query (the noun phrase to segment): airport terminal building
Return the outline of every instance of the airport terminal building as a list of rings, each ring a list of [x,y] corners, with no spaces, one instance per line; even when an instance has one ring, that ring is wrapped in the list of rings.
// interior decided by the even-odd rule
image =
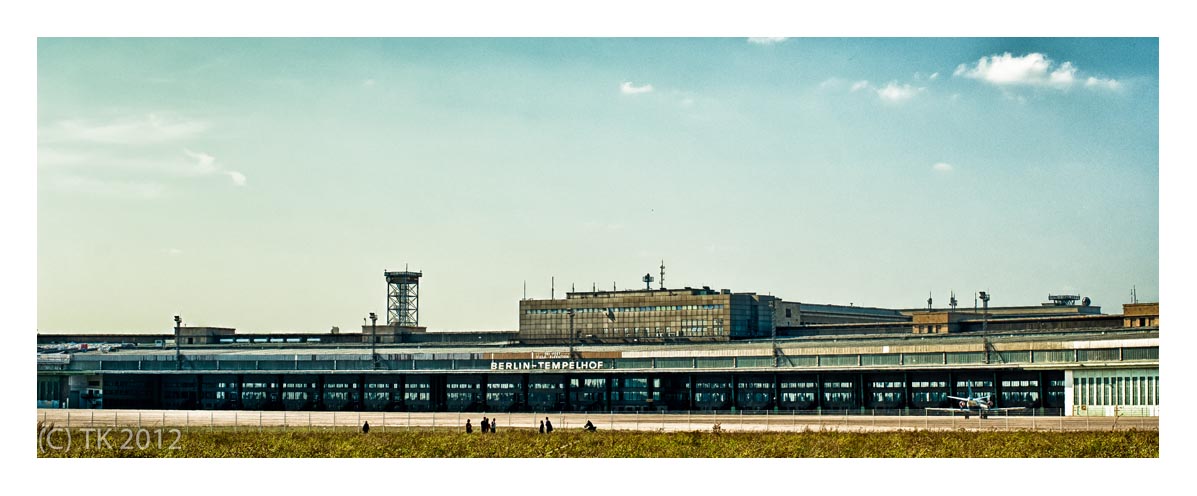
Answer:
[[[906,412],[952,405],[949,395],[990,394],[999,407],[1027,407],[1037,415],[1159,415],[1159,304],[1125,304],[1121,315],[1108,315],[1085,305],[989,308],[983,314],[949,309],[898,310],[785,302],[775,297],[719,290],[689,289],[568,293],[566,299],[520,300],[518,332],[432,333],[394,311],[384,325],[364,326],[361,333],[239,335],[232,329],[179,327],[177,350],[174,335],[38,335],[38,407],[287,410],[440,411],[833,411],[900,410]]]

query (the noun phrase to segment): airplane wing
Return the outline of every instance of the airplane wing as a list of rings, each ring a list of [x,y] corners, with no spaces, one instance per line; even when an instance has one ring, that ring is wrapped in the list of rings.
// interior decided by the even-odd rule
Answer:
[[[972,410],[965,408],[941,408],[935,407],[937,408],[926,408],[923,410],[932,411],[957,412],[967,412],[971,413],[976,412],[976,410]]]
[[[1002,407],[1000,408],[988,408],[987,410],[990,412],[1017,411],[1026,410],[1026,407]]]

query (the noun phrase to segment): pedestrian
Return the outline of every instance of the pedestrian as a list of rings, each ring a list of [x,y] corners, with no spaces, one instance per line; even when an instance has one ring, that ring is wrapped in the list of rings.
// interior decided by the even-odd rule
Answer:
[[[546,433],[550,433],[553,431],[553,427],[548,417],[546,417],[545,422],[545,431]]]
[[[491,433],[495,433],[496,432],[497,422],[497,418],[495,419],[491,419],[490,427],[490,431]]]
[[[481,424],[481,432],[484,433],[488,433],[489,431],[489,422],[487,417],[483,417],[483,418],[480,424]]]
[[[362,430],[363,434],[368,434],[369,430],[369,424],[367,420],[362,426]]]
[[[467,422],[465,425],[465,430],[467,434],[468,434],[472,433],[473,427],[472,429],[471,420],[467,418]]]
[[[540,434],[544,434],[545,432],[545,425],[544,421],[541,421],[540,423],[539,432]]]

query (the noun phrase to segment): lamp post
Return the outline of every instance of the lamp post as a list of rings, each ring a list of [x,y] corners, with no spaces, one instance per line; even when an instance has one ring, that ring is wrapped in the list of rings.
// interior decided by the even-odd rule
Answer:
[[[370,312],[369,317],[371,321],[371,347],[372,365],[374,369],[378,369],[378,361],[376,353],[376,326],[377,316],[375,312]]]
[[[174,329],[175,345],[176,370],[181,370],[181,363],[180,344],[181,346],[180,336],[181,318],[178,314],[173,317],[175,325]]]

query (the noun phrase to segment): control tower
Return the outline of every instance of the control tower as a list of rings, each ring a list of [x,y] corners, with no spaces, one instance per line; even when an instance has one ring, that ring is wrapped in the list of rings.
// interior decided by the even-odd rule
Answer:
[[[387,297],[388,316],[387,321],[388,325],[399,327],[418,327],[418,318],[419,280],[422,275],[422,272],[412,272],[406,271],[384,271],[388,286]]]

